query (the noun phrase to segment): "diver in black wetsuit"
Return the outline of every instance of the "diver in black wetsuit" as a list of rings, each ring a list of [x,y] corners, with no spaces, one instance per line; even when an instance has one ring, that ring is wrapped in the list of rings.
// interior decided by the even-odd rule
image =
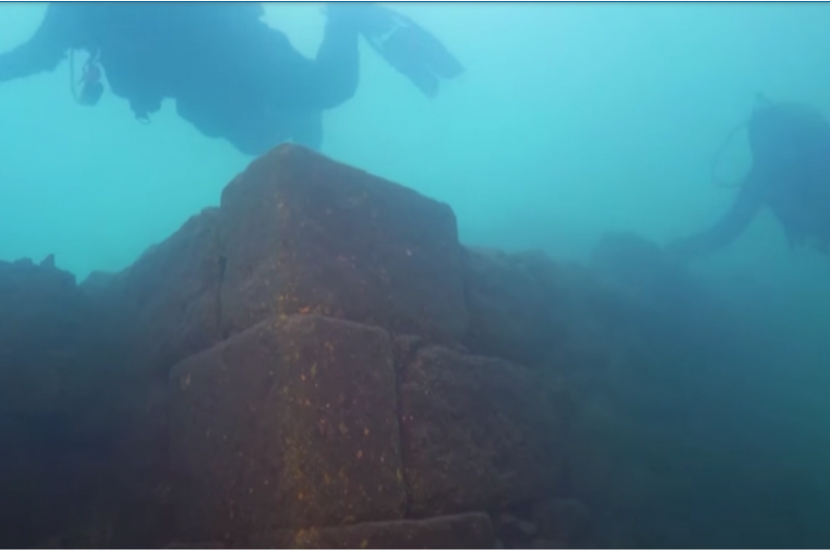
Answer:
[[[747,126],[753,161],[750,171],[742,181],[738,196],[725,216],[710,229],[697,235],[674,242],[667,247],[671,253],[686,259],[708,254],[724,247],[736,239],[749,225],[762,207],[771,209],[784,228],[792,245],[810,243],[823,250],[830,248],[830,125],[816,109],[808,106],[790,103],[773,103],[765,102],[756,108]]]
[[[263,9],[257,2],[50,2],[43,22],[29,41],[0,57],[0,83],[56,68],[67,53],[82,49],[91,53],[84,70],[79,101],[93,106],[102,95],[101,67],[112,92],[128,100],[136,117],[143,121],[160,109],[163,98],[175,98],[178,114],[208,136],[225,138],[245,154],[259,155],[288,138],[318,149],[322,142],[321,112],[344,103],[356,93],[359,77],[358,37],[362,35],[393,66],[429,96],[436,94],[440,80],[459,76],[464,69],[435,37],[404,16],[369,2],[332,2],[328,4],[325,37],[314,61],[307,58],[294,49],[285,35],[262,21]]]

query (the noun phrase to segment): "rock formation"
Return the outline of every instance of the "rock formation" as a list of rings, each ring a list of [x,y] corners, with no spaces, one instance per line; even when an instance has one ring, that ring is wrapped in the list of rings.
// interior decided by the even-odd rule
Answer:
[[[745,333],[716,296],[646,241],[625,234],[606,237],[589,266],[559,264],[540,253],[508,254],[460,245],[453,210],[413,191],[288,144],[253,162],[223,193],[220,206],[203,211],[121,273],[93,276],[81,285],[48,261],[0,263],[0,436],[7,455],[0,464],[0,546],[125,547],[196,546],[276,548],[522,548],[767,546],[751,532],[770,515],[736,497],[756,490],[766,476],[745,476],[747,457],[771,455],[745,438],[760,407],[737,403],[753,355]],[[724,523],[730,512],[744,512],[740,525]],[[793,517],[784,527],[802,527]]]

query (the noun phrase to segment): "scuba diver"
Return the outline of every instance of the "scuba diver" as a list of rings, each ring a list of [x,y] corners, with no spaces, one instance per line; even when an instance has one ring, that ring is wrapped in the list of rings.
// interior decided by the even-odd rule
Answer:
[[[686,259],[709,254],[726,246],[744,232],[761,209],[768,208],[775,214],[788,236],[791,246],[811,244],[825,251],[830,244],[830,126],[819,111],[810,106],[793,103],[773,103],[762,98],[746,125],[753,162],[749,171],[739,184],[740,190],[730,209],[712,228],[699,234],[672,243],[667,247],[670,253]]]
[[[73,52],[80,49],[90,52],[75,97],[83,105],[95,106],[103,94],[102,73],[114,95],[127,99],[137,119],[146,123],[168,97],[176,100],[177,113],[206,136],[226,139],[244,154],[257,156],[287,139],[319,150],[323,139],[322,112],[343,104],[355,94],[359,79],[359,36],[364,36],[375,50],[427,96],[436,95],[441,80],[459,76],[464,70],[438,39],[405,16],[370,2],[328,2],[324,39],[313,61],[296,51],[285,35],[260,19],[265,14],[259,2],[53,2],[48,5],[43,22],[27,42],[0,56],[0,83],[56,69],[69,51],[74,74]]]

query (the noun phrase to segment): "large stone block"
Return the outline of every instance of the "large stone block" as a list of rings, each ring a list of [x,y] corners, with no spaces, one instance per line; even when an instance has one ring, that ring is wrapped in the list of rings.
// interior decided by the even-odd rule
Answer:
[[[400,454],[398,415],[392,345],[389,334],[379,328],[312,315],[271,319],[179,364],[172,373],[171,431],[179,541],[215,541],[243,545],[277,530],[332,526],[402,517],[406,502]]]
[[[401,381],[401,401],[402,441],[406,477],[411,490],[412,511],[417,515],[433,515],[456,512],[497,508],[513,502],[543,497],[555,490],[560,479],[563,457],[563,432],[562,407],[558,402],[559,394],[529,370],[500,360],[460,354],[443,348],[431,347],[420,350],[404,369]]]
[[[80,376],[85,369],[73,369],[78,363],[79,350],[90,344],[84,336],[90,311],[89,303],[76,287],[74,276],[45,263],[38,265],[25,258],[14,263],[0,262],[0,368],[0,413],[42,415],[56,409],[56,403],[67,403],[66,394],[76,394],[67,385],[75,386],[77,379],[91,379],[89,386],[94,386],[93,377]],[[73,404],[69,411],[77,411],[80,407]]]
[[[210,347],[220,339],[220,286],[224,270],[224,258],[221,252],[217,209],[208,209],[191,218],[172,236],[147,250],[133,265],[110,279],[100,287],[110,303],[135,330],[134,334],[138,345],[137,354],[140,366],[157,368],[156,376],[166,377],[169,367],[187,357]]]
[[[556,499],[535,503],[533,509],[533,518],[538,528],[539,537],[551,541],[561,543],[564,547],[572,549],[577,548],[585,548],[586,544],[590,542],[592,521],[590,510],[581,501],[573,499]]]
[[[228,263],[222,295],[225,324],[230,332],[240,331],[275,314],[315,313],[383,327],[394,332],[460,338],[468,327],[455,214],[447,205],[425,198],[416,192],[330,160],[303,148],[289,145],[279,147],[256,161],[224,190],[221,204],[222,236]]]
[[[403,520],[360,524],[348,527],[303,530],[294,532],[279,532],[274,536],[260,539],[254,544],[258,548],[313,549],[337,550],[342,549],[426,550],[441,549],[492,549],[495,543],[492,524],[487,514],[481,513],[472,513],[421,520]]]
[[[470,324],[464,343],[476,354],[502,358],[527,365],[539,364],[558,346],[564,324],[562,317],[562,301],[563,289],[559,284],[557,266],[545,254],[533,252],[511,255],[492,250],[466,249],[464,259],[464,268]]]
[[[113,393],[118,377],[108,356],[113,344],[108,323],[101,321],[91,302],[76,285],[74,276],[55,267],[54,258],[50,257],[38,265],[27,259],[9,263],[0,261],[0,423],[0,445],[4,451],[0,463],[0,548],[29,548],[44,544],[47,539],[59,547],[100,546],[79,527],[99,506],[102,492],[112,491],[112,460],[108,448],[119,433],[118,406],[123,401]]]
[[[168,373],[174,364],[213,345],[220,340],[220,289],[223,267],[218,231],[218,209],[208,209],[189,220],[169,238],[147,250],[133,265],[112,277],[95,276],[83,289],[92,297],[118,330],[124,345],[117,357],[111,358],[114,376],[119,379],[107,395],[120,401],[118,415],[110,418],[119,420],[119,434],[110,446],[120,471],[117,499],[128,501],[109,513],[116,515],[120,546],[151,548],[165,542],[168,534],[169,444],[167,401]]]

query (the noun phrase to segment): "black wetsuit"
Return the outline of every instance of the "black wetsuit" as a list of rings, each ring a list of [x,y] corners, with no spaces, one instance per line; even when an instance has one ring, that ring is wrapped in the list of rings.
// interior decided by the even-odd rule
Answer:
[[[69,50],[84,49],[96,55],[113,93],[128,100],[136,116],[144,119],[159,109],[164,98],[175,98],[178,113],[207,136],[226,138],[244,153],[258,155],[287,138],[317,148],[322,142],[321,112],[337,106],[355,95],[359,77],[358,37],[371,29],[388,33],[393,17],[411,24],[393,12],[367,3],[335,3],[329,10],[324,39],[314,61],[295,50],[286,36],[261,20],[262,6],[255,2],[50,2],[43,22],[29,41],[0,57],[0,82],[55,69]],[[435,39],[418,27],[413,28],[433,41],[425,43],[434,49]],[[441,54],[454,62],[445,49]],[[462,71],[458,64],[454,76]]]
[[[802,105],[781,103],[764,106],[756,110],[748,126],[750,145],[753,156],[753,165],[729,211],[710,229],[694,236],[675,242],[669,247],[672,252],[683,257],[692,257],[708,254],[724,247],[739,237],[762,208],[770,208],[782,225],[793,245],[811,241],[821,248],[830,247],[830,125],[817,110]]]

